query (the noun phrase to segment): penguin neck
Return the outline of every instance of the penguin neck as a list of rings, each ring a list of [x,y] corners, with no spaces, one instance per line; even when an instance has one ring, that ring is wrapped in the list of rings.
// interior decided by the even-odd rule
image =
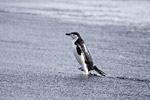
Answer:
[[[80,38],[75,38],[74,40],[73,38],[73,43],[74,43]]]

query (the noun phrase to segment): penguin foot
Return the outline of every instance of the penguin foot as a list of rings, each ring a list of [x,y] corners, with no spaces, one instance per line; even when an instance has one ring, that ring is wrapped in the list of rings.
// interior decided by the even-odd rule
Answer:
[[[84,71],[82,67],[81,67],[77,69],[80,69],[78,70]]]

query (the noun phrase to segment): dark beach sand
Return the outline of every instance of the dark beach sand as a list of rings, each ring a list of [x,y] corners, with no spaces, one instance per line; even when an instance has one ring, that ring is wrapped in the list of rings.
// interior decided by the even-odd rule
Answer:
[[[87,25],[79,23],[68,22],[61,20],[38,15],[27,14],[23,14],[4,12],[0,12],[0,100],[69,100],[136,100],[149,100],[150,98],[150,30],[149,26],[145,27],[117,25]],[[85,41],[91,53],[96,65],[106,73],[107,77],[94,76],[90,76],[86,79],[78,69],[80,67],[75,59],[71,50],[72,42],[70,38],[65,36],[65,32],[70,32],[72,31],[78,31],[81,35]]]

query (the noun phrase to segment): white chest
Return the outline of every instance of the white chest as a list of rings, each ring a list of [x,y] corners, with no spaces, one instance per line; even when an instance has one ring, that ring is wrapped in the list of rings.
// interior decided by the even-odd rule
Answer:
[[[76,48],[78,47],[74,44],[74,41],[72,45],[74,55],[77,60],[79,64],[83,66],[84,63],[85,65],[85,62],[83,54],[81,52],[81,55],[79,55]]]

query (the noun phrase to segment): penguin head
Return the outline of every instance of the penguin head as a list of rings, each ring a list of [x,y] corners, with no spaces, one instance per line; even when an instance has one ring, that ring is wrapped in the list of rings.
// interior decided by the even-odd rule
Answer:
[[[69,36],[73,39],[77,39],[81,37],[80,36],[78,32],[72,32],[71,33],[67,33],[65,34]]]

